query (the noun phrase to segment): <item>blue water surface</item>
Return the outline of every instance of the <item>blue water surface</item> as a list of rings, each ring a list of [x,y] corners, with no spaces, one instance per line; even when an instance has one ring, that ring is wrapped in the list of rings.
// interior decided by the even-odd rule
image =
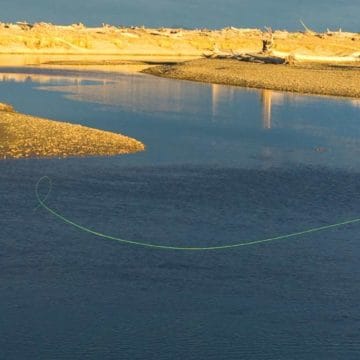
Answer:
[[[118,74],[9,68],[1,70],[0,81],[1,100],[13,104],[19,111],[127,134],[143,141],[147,147],[145,153],[112,157],[0,160],[0,307],[1,311],[0,338],[1,359],[12,359],[358,359],[360,355],[359,225],[352,225],[290,239],[228,251],[206,252],[160,251],[126,245],[87,234],[64,223],[38,207],[34,192],[36,182],[45,174],[53,180],[53,188],[46,203],[75,222],[99,232],[131,240],[175,246],[214,246],[261,239],[360,217],[359,196],[360,185],[359,102],[327,97],[314,97],[162,79],[138,74]],[[48,189],[43,183],[39,191],[44,195]]]

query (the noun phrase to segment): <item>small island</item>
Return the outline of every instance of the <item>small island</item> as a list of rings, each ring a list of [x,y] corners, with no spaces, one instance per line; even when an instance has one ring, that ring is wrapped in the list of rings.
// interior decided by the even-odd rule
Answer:
[[[360,66],[356,66],[355,64],[349,65],[318,63],[300,63],[292,65],[284,64],[257,63],[253,62],[241,61],[232,58],[216,59],[200,59],[172,65],[161,65],[143,70],[143,72],[150,74],[169,78],[238,86],[253,88],[293,92],[305,94],[338,96],[354,98],[360,98]]]
[[[12,106],[0,103],[0,159],[10,159],[35,157],[42,158],[56,157],[61,158],[67,157],[102,156],[107,156],[134,153],[145,150],[145,147],[141,142],[129,137],[114,133],[58,121],[49,120],[19,113],[14,110]]]

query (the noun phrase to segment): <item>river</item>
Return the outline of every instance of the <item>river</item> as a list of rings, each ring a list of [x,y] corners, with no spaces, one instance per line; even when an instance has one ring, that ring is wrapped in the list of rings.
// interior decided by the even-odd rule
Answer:
[[[43,176],[51,177],[53,186],[46,203],[67,218],[97,232],[134,241],[174,246],[219,246],[292,233],[360,217],[359,195],[360,185],[360,104],[357,100],[307,96],[163,79],[140,74],[111,73],[29,68],[1,68],[0,73],[1,101],[12,103],[18,111],[122,133],[140,139],[148,147],[144,153],[113,157],[0,160],[0,307],[1,311],[0,348],[4,359],[264,359],[358,359],[360,354],[359,328],[360,268],[359,225],[354,224],[263,244],[210,252],[184,252],[149,249],[112,241],[75,229],[39,207],[34,192],[37,181]],[[43,183],[39,191],[47,193]]]

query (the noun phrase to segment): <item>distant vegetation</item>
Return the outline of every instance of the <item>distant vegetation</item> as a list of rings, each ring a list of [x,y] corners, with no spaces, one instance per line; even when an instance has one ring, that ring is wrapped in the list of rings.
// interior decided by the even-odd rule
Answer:
[[[100,27],[88,28],[80,23],[67,26],[58,26],[46,23],[39,23],[31,24],[24,22],[14,24],[0,23],[0,53],[45,53],[68,54],[112,54],[141,55],[201,56],[205,54],[221,52],[260,52],[264,45],[264,38],[268,37],[269,33],[268,29],[240,29],[232,27],[219,30],[210,30],[206,29],[188,30],[180,28],[169,28],[149,29],[142,27],[126,27],[104,24]],[[291,54],[296,54],[330,56],[360,56],[360,34],[348,33],[341,31],[335,32],[315,33],[306,30],[302,32],[290,33],[286,31],[271,31],[271,50]]]

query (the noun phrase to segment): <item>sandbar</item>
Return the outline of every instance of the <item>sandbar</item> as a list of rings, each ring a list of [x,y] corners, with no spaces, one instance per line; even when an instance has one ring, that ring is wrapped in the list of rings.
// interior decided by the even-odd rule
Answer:
[[[133,153],[142,151],[146,148],[141,142],[129,137],[123,135],[73,124],[36,117],[16,112],[10,105],[0,103],[0,159],[35,158],[54,158],[97,156],[108,156]]]
[[[153,67],[144,70],[145,73],[169,78],[247,87],[252,88],[267,89],[302,93],[307,94],[340,96],[356,98],[360,98],[360,65],[355,64],[351,65],[311,63],[302,63],[295,65],[286,65],[262,64],[240,61],[232,59],[200,59],[171,65],[166,65]]]

